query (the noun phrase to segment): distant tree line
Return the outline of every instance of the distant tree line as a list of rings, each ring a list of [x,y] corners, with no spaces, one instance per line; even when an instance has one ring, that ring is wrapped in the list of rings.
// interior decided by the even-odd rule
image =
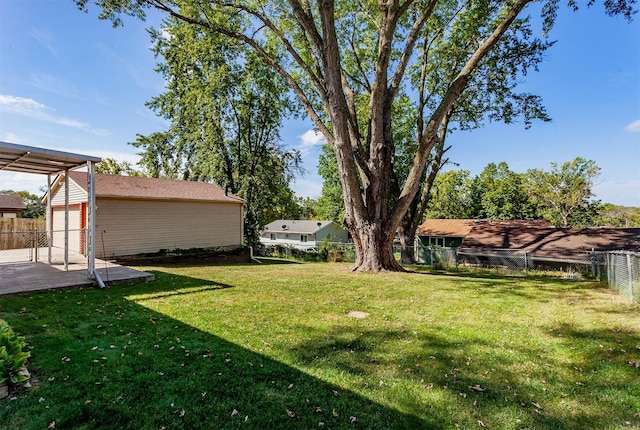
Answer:
[[[524,173],[517,173],[511,170],[506,162],[488,164],[481,173],[475,176],[465,169],[442,171],[437,175],[430,190],[423,218],[457,219],[548,220],[556,227],[587,227],[598,226],[621,227],[640,227],[640,208],[627,208],[595,200],[592,189],[601,169],[593,162],[579,157],[563,164],[551,163],[550,170],[532,169]],[[340,222],[344,210],[341,204],[340,182],[335,178],[336,170],[331,168],[330,159],[325,152],[320,159],[319,172],[325,180],[322,193],[316,204],[316,217]]]

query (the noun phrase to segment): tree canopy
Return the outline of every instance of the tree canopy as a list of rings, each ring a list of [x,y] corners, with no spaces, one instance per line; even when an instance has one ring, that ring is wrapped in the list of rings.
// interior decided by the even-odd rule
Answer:
[[[462,106],[476,73],[481,73],[483,64],[509,59],[514,67],[504,72],[515,76],[535,66],[536,56],[546,44],[534,36],[526,9],[535,0],[381,0],[368,2],[320,0],[240,0],[232,2],[189,0],[93,0],[103,10],[100,17],[120,24],[121,13],[143,18],[146,8],[152,7],[223,39],[237,41],[252,49],[283,79],[335,153],[345,208],[344,221],[354,240],[357,254],[355,270],[402,270],[393,255],[391,247],[396,230],[419,191],[432,150],[440,140],[441,132],[456,106]],[[394,116],[406,102],[415,106],[415,136],[411,136],[411,150],[407,151],[408,163],[401,163],[406,173],[401,173],[396,162],[400,121]],[[510,110],[534,110],[536,99],[522,94],[508,103],[499,91],[485,103],[499,115],[508,117]],[[608,14],[621,14],[630,19],[634,12],[635,0],[602,0]],[[545,32],[553,26],[560,0],[545,0],[541,2]],[[486,86],[501,81],[488,73],[480,82]],[[438,91],[432,90],[426,82],[439,82]],[[74,0],[83,9],[90,0]],[[568,0],[568,5],[577,9],[578,1]],[[447,61],[447,67],[440,67],[436,61]]]
[[[600,169],[594,161],[578,157],[558,167],[558,163],[551,163],[551,170],[532,169],[524,173],[518,173],[511,171],[505,162],[487,164],[481,173],[472,178],[468,170],[450,170],[439,175],[434,183],[432,196],[425,214],[430,218],[505,219],[518,220],[546,219],[558,227],[591,227],[616,223],[614,211],[604,219],[605,211],[613,209],[613,205],[603,205],[598,201],[593,201],[592,186]]]
[[[150,30],[154,52],[159,60],[157,70],[166,80],[166,91],[152,99],[148,104],[156,113],[171,123],[169,130],[138,137],[133,145],[141,149],[141,165],[149,175],[214,182],[246,200],[244,229],[246,242],[250,244],[257,242],[259,229],[265,224],[277,218],[287,217],[298,210],[289,182],[298,171],[299,155],[296,151],[285,150],[280,142],[279,129],[284,118],[292,113],[295,106],[289,99],[287,85],[279,75],[275,74],[259,55],[242,44],[172,17],[165,20],[161,28]]]

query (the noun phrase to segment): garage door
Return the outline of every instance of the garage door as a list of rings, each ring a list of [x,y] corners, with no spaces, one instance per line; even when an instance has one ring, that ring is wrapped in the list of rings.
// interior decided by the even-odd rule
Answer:
[[[84,233],[81,227],[81,215],[82,211],[80,206],[69,206],[69,250],[76,252],[83,252],[81,245],[83,242],[82,237]],[[65,213],[65,208],[53,208],[53,246],[55,247],[64,248]]]

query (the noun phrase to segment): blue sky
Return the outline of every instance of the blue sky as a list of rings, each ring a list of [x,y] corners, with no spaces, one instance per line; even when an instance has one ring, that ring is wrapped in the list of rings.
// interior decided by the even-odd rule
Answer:
[[[98,20],[95,8],[87,14],[78,11],[72,0],[0,0],[0,140],[122,160],[136,161],[136,148],[129,145],[137,135],[163,130],[166,124],[143,104],[163,90],[163,79],[153,70],[156,61],[149,49],[150,39],[145,28],[159,25],[159,17],[153,16],[145,23],[126,18],[124,28],[113,29],[110,23]],[[537,123],[528,131],[521,125],[486,124],[480,131],[452,133],[448,142],[453,146],[448,157],[459,166],[477,175],[489,162],[506,161],[513,171],[522,172],[532,168],[550,169],[550,162],[562,163],[578,156],[595,161],[603,169],[595,189],[596,197],[604,202],[640,207],[640,16],[631,24],[618,17],[607,17],[599,6],[573,13],[564,8],[549,38],[559,40],[547,53],[538,73],[532,72],[522,81],[522,89],[542,96],[553,123]],[[322,141],[314,134],[307,120],[287,121],[281,134],[285,144],[301,150],[307,175],[297,179],[293,187],[298,196],[319,197],[322,181],[316,174],[317,159]],[[0,171],[0,189],[36,191],[47,182],[45,177]]]

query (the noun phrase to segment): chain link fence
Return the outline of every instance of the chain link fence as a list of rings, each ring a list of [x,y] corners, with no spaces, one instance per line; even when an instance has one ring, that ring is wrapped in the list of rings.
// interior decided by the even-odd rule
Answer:
[[[627,297],[633,302],[640,303],[640,253],[617,251],[605,253],[604,257],[606,262],[608,285],[612,288],[616,289],[622,296]]]

